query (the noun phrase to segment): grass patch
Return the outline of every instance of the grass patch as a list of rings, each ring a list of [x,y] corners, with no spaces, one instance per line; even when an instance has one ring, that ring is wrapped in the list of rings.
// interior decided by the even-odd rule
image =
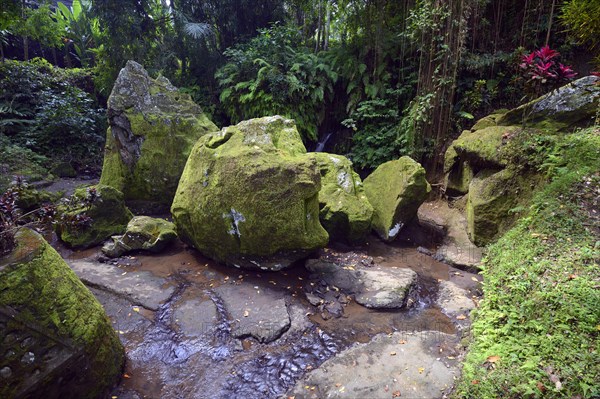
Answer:
[[[550,182],[534,198],[526,216],[490,248],[484,264],[484,300],[473,314],[472,341],[464,364],[462,376],[455,391],[455,398],[591,398],[600,396],[600,235],[600,218],[598,206],[600,195],[600,129],[592,128],[559,138],[554,145],[548,146],[543,167],[550,176]]]

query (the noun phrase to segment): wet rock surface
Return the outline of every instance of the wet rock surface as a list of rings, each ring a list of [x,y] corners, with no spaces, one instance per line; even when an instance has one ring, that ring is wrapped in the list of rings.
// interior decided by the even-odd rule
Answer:
[[[378,335],[370,343],[356,345],[343,351],[334,358],[322,364],[320,368],[311,372],[304,378],[287,394],[297,399],[320,398],[440,398],[453,387],[454,377],[458,375],[456,340],[452,335],[431,331],[423,331],[415,334],[397,332],[389,335]]]
[[[343,246],[321,250],[318,256],[320,262],[335,262],[361,270],[391,270],[411,267],[418,276],[411,295],[413,302],[409,309],[373,309],[360,305],[349,296],[329,285],[333,303],[343,308],[343,317],[335,317],[323,311],[320,297],[311,304],[304,293],[319,282],[310,278],[311,272],[301,265],[279,272],[239,270],[217,264],[178,241],[164,252],[116,258],[108,263],[96,262],[99,248],[78,252],[64,250],[63,254],[71,265],[93,264],[95,271],[108,268],[111,275],[100,273],[105,279],[97,279],[92,290],[109,315],[127,353],[126,376],[112,394],[121,398],[282,398],[304,377],[320,369],[322,364],[356,343],[370,343],[375,336],[399,333],[405,334],[432,331],[459,337],[461,321],[452,315],[446,315],[436,303],[440,281],[451,281],[461,288],[471,290],[477,286],[474,275],[453,268],[417,251],[416,247],[408,247],[397,244],[389,245],[371,236],[365,245],[351,249]],[[146,309],[134,297],[139,281],[127,284],[132,291],[113,289],[127,276],[140,276],[141,281],[152,281],[151,287],[167,291]],[[370,368],[361,374],[376,379],[377,368]],[[438,369],[433,368],[429,375],[431,379],[438,379]],[[371,357],[376,358],[377,351],[385,347],[373,346]],[[429,367],[424,362],[419,367]]]
[[[431,230],[437,235],[442,236],[442,242],[435,252],[434,257],[439,260],[456,267],[471,270],[478,270],[480,265],[483,254],[483,248],[480,248],[471,242],[467,233],[467,221],[465,215],[457,207],[453,208],[449,207],[447,202],[441,201],[429,202],[424,204],[419,208],[418,215],[419,224],[426,229]]]
[[[459,287],[455,283],[448,281],[441,281],[437,298],[436,303],[442,310],[444,312],[448,314],[457,314],[463,312],[468,312],[475,308],[475,303],[467,291]]]
[[[326,283],[324,293],[321,288],[324,284],[319,284],[312,294],[316,293],[323,295],[326,301],[328,292],[341,290],[343,294],[352,295],[355,301],[367,307],[385,309],[405,307],[411,289],[417,280],[417,274],[412,270],[405,268],[383,268],[377,265],[366,267],[359,265],[347,265],[318,260],[308,260],[305,267],[313,273],[311,279]]]

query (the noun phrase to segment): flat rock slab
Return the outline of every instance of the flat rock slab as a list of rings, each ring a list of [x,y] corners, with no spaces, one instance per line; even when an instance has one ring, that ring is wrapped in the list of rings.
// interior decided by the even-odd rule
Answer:
[[[179,332],[188,337],[199,337],[207,335],[213,335],[216,331],[219,320],[215,304],[210,300],[203,300],[195,298],[183,301],[175,305],[173,316],[174,322]]]
[[[275,291],[266,289],[260,287],[243,284],[244,285],[226,285],[216,288],[215,292],[223,303],[226,310],[231,320],[231,335],[236,338],[242,338],[253,337],[260,342],[265,343],[272,342],[281,336],[290,326],[291,321],[283,295]]]
[[[126,298],[133,303],[144,307],[151,310],[158,310],[161,304],[167,301],[173,294],[175,287],[169,285],[167,280],[162,278],[156,277],[152,273],[143,271],[133,272],[127,272],[117,267],[107,264],[82,260],[72,260],[67,262],[81,280],[88,285],[107,291]]]
[[[475,308],[475,303],[469,296],[468,291],[465,290],[459,287],[454,283],[449,281],[441,281],[439,287],[438,297],[436,301],[437,305],[441,308],[444,313],[449,314],[454,314],[464,312],[468,312],[474,308]]]
[[[391,335],[379,335],[367,344],[358,344],[342,352],[334,358],[328,360],[297,383],[287,396],[298,399],[319,398],[367,398],[371,399],[384,398],[440,398],[452,388],[455,376],[459,374],[457,360],[449,360],[447,356],[454,357],[455,337],[432,330],[413,334],[398,332]]]
[[[352,266],[345,266],[317,259],[307,261],[306,268],[313,273],[311,279],[319,279],[349,295],[353,295],[357,303],[370,308],[380,308],[391,309],[404,307],[412,287],[417,282],[417,273],[410,269],[404,268],[396,268],[377,266],[370,267]]]

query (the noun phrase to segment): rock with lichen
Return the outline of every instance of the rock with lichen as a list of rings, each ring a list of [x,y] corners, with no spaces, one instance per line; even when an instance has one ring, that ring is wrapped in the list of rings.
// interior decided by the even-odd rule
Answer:
[[[364,186],[367,197],[374,209],[372,224],[373,229],[384,241],[393,241],[406,224],[416,216],[418,208],[425,200],[432,189],[426,179],[424,167],[409,157],[405,156],[397,160],[387,162],[381,165],[364,180]]]
[[[133,216],[124,203],[123,194],[114,188],[100,184],[100,185],[77,189],[69,202],[58,207],[62,215],[61,219],[56,227],[59,238],[69,246],[79,248],[85,248],[97,245],[113,235],[123,233],[128,223]]]
[[[125,357],[124,350],[111,323],[100,304],[78,278],[61,257],[40,235],[29,229],[23,228],[16,233],[17,246],[12,252],[0,259],[0,345],[3,354],[0,358],[0,398],[37,397],[62,397],[95,398],[106,397],[121,377]]]
[[[161,251],[171,243],[177,236],[174,224],[166,220],[159,218],[154,218],[147,216],[136,216],[128,222],[125,234],[114,236],[102,247],[102,252],[109,257],[118,257],[126,253],[139,250],[156,253]]]
[[[314,159],[308,155],[293,121],[276,116],[245,121],[204,136],[198,140],[189,157],[178,186],[171,210],[179,237],[213,259],[238,267],[277,270],[290,266],[294,261],[327,244],[328,235],[319,222],[319,192],[321,188],[321,180],[318,167]]]
[[[129,60],[118,76],[108,101],[108,113],[109,125],[101,183],[115,188],[123,193],[127,202],[138,208],[147,209],[168,209],[171,203],[188,155],[197,139],[207,133],[219,130],[192,100],[190,96],[179,91],[165,78],[161,76],[153,80],[140,64]]]
[[[323,226],[329,234],[330,238],[342,240],[351,243],[359,242],[365,239],[370,230],[373,209],[367,199],[360,176],[352,168],[352,162],[343,156],[319,152],[310,154],[316,161],[320,169],[322,187],[319,193],[320,219]]]

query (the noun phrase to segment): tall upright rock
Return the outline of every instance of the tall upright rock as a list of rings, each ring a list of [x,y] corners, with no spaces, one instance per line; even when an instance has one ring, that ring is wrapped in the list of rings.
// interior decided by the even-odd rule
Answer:
[[[197,140],[206,133],[219,130],[192,100],[190,96],[180,92],[165,78],[161,76],[153,80],[141,65],[133,61],[128,61],[126,65],[120,72],[108,101],[108,115],[109,125],[101,183],[116,188],[123,193],[126,201],[135,208],[146,207],[167,209],[171,204],[180,177],[191,149]]]

